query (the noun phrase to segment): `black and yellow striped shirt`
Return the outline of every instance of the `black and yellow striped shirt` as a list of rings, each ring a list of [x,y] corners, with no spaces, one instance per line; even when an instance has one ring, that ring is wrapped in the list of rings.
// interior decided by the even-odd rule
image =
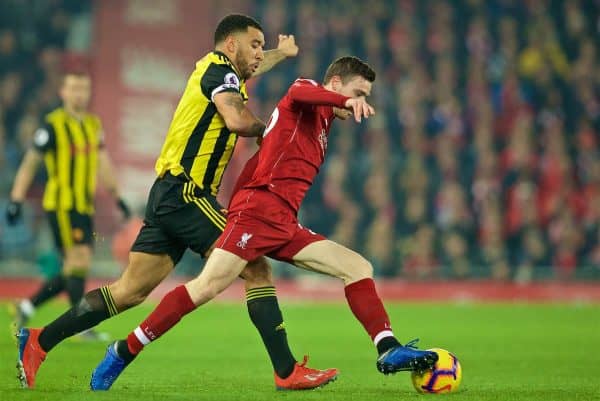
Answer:
[[[220,185],[223,173],[232,155],[238,136],[228,130],[213,101],[214,96],[218,93],[227,91],[240,93],[245,103],[248,99],[245,82],[240,80],[239,76],[230,60],[221,52],[215,51],[210,53],[197,62],[175,112],[159,157],[155,166],[157,176],[162,177],[167,171],[176,176],[183,174],[199,188],[216,196]]]
[[[43,201],[43,208],[48,211],[65,211],[74,209],[80,214],[94,214],[94,200],[96,188],[97,163],[98,151],[103,145],[101,120],[97,116],[89,113],[84,114],[83,119],[77,119],[61,107],[46,115],[44,125],[35,132],[33,140],[34,147],[43,154],[48,176]]]

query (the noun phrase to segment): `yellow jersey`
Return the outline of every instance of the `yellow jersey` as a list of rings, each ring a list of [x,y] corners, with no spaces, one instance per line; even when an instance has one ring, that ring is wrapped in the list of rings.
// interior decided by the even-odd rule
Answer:
[[[33,147],[43,154],[48,177],[43,198],[43,208],[48,211],[63,211],[75,209],[78,213],[90,215],[94,213],[94,201],[96,185],[98,150],[103,146],[102,125],[98,116],[87,112],[80,120],[60,107],[45,116],[44,125],[34,133],[33,142]]]
[[[227,128],[213,101],[215,94],[227,91],[240,93],[245,103],[248,99],[246,85],[227,56],[218,51],[213,51],[198,61],[176,109],[159,157],[155,166],[157,176],[162,177],[167,171],[176,176],[183,174],[199,188],[216,196],[225,170],[231,158],[238,137]]]

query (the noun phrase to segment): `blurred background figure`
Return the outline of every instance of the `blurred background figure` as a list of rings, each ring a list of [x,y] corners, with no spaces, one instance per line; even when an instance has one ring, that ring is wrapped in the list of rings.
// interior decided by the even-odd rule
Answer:
[[[600,25],[600,5],[594,0],[551,1],[481,0],[375,0],[370,2],[267,0],[205,2],[148,0],[115,2],[54,0],[25,2],[7,0],[0,7],[0,207],[6,207],[11,180],[42,116],[57,105],[56,91],[62,71],[70,63],[83,60],[91,66],[95,94],[90,108],[105,121],[106,144],[119,170],[120,187],[137,208],[142,210],[153,175],[153,163],[168,127],[169,118],[197,55],[210,49],[205,30],[229,12],[245,12],[263,21],[267,39],[283,32],[295,33],[301,52],[297,58],[251,85],[256,114],[266,119],[285,89],[297,76],[322,76],[330,56],[354,54],[368,61],[378,73],[378,85],[372,97],[379,114],[366,125],[340,124],[332,129],[328,159],[299,215],[305,225],[369,256],[378,276],[414,279],[484,279],[524,282],[541,279],[600,279],[600,73],[598,41]],[[0,276],[34,274],[40,268],[50,270],[48,258],[36,260],[30,249],[43,256],[51,247],[41,210],[32,205],[25,209],[25,225],[13,228],[0,220]],[[111,240],[120,227],[117,213],[106,201],[109,195],[100,191],[97,206],[97,255],[91,274],[114,277],[120,268],[111,256]],[[226,204],[234,178],[255,148],[242,140],[223,182],[221,202]],[[176,272],[192,274],[199,261],[189,254]],[[40,174],[29,193],[40,198],[44,176]],[[290,274],[290,269],[276,269],[279,274]]]

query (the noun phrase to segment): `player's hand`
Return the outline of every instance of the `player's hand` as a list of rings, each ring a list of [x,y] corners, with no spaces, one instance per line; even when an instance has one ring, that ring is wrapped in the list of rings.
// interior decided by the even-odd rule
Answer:
[[[294,35],[284,35],[280,34],[277,49],[281,51],[286,57],[295,57],[297,54],[299,49],[295,42]]]
[[[362,97],[357,97],[348,99],[345,104],[346,109],[350,110],[353,112],[355,120],[358,124],[362,121],[362,117],[367,118],[370,116],[375,114],[374,108],[366,102],[365,98],[361,96]]]
[[[119,197],[117,200],[117,205],[126,221],[127,220],[131,217],[131,210],[127,204],[123,199]]]
[[[9,225],[13,226],[21,219],[22,215],[22,202],[14,201],[10,200],[7,206],[6,213],[6,220]]]

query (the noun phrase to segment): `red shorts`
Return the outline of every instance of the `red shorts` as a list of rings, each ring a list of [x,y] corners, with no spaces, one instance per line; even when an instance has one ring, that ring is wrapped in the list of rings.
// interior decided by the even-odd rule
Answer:
[[[313,242],[320,241],[327,238],[300,225],[294,212],[286,202],[275,194],[263,189],[242,189],[234,195],[228,211],[226,227],[216,243],[216,247],[229,251],[248,261],[253,260],[261,256],[266,255],[274,259],[291,262],[293,257],[302,249]]]

